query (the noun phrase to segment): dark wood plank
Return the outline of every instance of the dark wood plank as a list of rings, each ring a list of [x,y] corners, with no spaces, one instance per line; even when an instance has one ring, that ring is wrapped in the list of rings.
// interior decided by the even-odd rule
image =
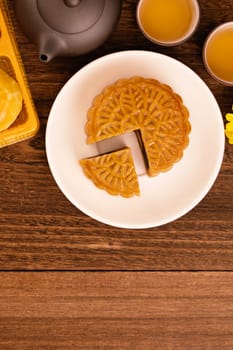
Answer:
[[[58,58],[47,64],[39,62],[37,49],[23,34],[15,18],[12,0],[8,0],[10,10],[29,83],[41,122],[40,133],[34,138],[0,150],[0,269],[5,270],[36,269],[105,270],[144,270],[233,270],[233,217],[232,213],[233,201],[233,147],[227,144],[222,168],[218,178],[210,192],[196,208],[177,221],[161,227],[145,230],[124,230],[110,227],[92,220],[70,204],[57,187],[51,175],[46,159],[44,139],[48,114],[57,93],[70,76],[87,63],[107,53],[128,49],[143,49],[164,53],[176,58],[188,65],[201,76],[215,94],[223,114],[230,111],[233,103],[232,88],[221,86],[208,76],[201,61],[201,50],[205,37],[212,28],[224,21],[231,20],[233,1],[200,0],[201,12],[200,26],[194,36],[187,42],[177,47],[167,48],[154,45],[144,38],[137,27],[135,16],[137,0],[124,0],[121,18],[115,31],[104,45],[90,54],[73,58]]]
[[[220,349],[232,349],[233,339],[233,273],[148,273],[133,272],[129,273],[113,272],[34,273],[18,273],[0,273],[0,350],[53,349],[65,350],[74,349],[148,349],[189,349],[193,350]]]

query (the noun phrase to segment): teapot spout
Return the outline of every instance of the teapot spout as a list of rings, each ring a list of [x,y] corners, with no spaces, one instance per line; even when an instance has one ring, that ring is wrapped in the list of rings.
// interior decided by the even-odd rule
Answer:
[[[53,36],[49,37],[48,36],[44,36],[40,38],[39,43],[39,58],[41,62],[47,62],[51,61],[54,57],[58,56],[62,51],[63,45],[61,41],[57,38]]]

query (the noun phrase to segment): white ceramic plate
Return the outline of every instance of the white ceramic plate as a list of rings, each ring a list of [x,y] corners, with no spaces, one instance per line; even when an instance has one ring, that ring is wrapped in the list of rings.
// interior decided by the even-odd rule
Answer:
[[[64,195],[78,208],[91,217],[104,223],[123,228],[145,228],[158,226],[172,221],[184,215],[200,202],[210,189],[214,182],[220,169],[224,152],[224,127],[221,113],[218,105],[212,93],[203,81],[188,67],[176,60],[161,54],[143,51],[124,51],[102,57],[90,63],[75,74],[62,88],[53,104],[48,121],[46,133],[46,148],[49,165],[54,178]],[[137,163],[137,168],[141,193],[140,197],[126,199],[119,196],[112,196],[96,187],[90,180],[86,178],[79,163],[79,159],[96,155],[107,146],[87,145],[84,129],[87,111],[96,95],[100,93],[103,88],[121,78],[131,77],[137,75],[154,78],[171,86],[173,90],[182,96],[184,104],[189,108],[191,127],[190,142],[181,160],[169,171],[150,179]],[[133,141],[123,137],[120,142],[127,143]]]

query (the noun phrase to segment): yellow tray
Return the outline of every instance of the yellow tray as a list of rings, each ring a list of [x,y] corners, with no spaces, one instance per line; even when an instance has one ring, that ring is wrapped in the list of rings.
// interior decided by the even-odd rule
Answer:
[[[6,72],[16,80],[20,86],[23,97],[23,106],[20,114],[12,125],[7,129],[0,132],[0,148],[29,138],[35,135],[39,128],[39,120],[33,103],[22,61],[14,36],[14,30],[10,18],[6,2],[5,0],[0,0],[0,68]]]

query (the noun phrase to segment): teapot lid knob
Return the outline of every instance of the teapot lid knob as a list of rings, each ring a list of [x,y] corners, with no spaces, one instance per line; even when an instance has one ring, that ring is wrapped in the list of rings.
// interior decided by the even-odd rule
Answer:
[[[81,0],[64,0],[65,5],[69,7],[74,7],[78,6],[81,2]]]

